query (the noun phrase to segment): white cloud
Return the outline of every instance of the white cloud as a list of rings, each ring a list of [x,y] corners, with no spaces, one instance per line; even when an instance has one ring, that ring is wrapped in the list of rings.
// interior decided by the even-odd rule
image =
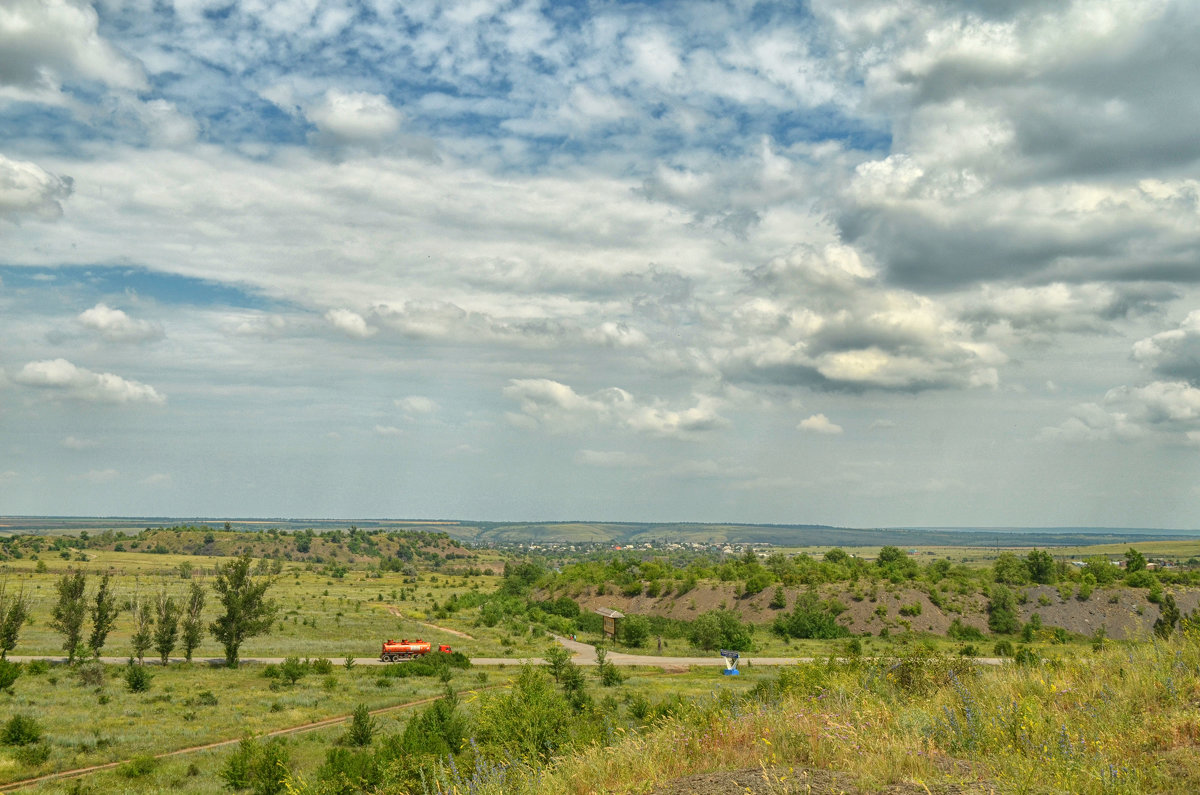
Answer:
[[[352,311],[345,309],[331,309],[325,315],[325,320],[346,335],[362,339],[368,338],[374,335],[377,330],[369,326],[362,316]]]
[[[99,444],[94,440],[85,438],[81,438],[73,436],[67,436],[62,439],[61,444],[64,448],[75,450],[81,450],[95,448]]]
[[[88,471],[81,476],[82,479],[95,484],[109,483],[115,480],[119,477],[119,472],[115,469],[107,468],[105,469],[92,469]]]
[[[427,397],[413,395],[395,401],[395,405],[407,414],[420,415],[424,415],[436,413],[440,410],[439,404],[435,401]]]
[[[144,478],[140,481],[142,485],[152,486],[156,487],[170,485],[173,480],[172,475],[165,473],[154,473]]]
[[[597,425],[609,425],[653,436],[690,439],[727,426],[729,422],[717,413],[718,400],[707,397],[700,397],[696,406],[682,410],[669,409],[660,404],[640,405],[631,394],[620,388],[611,387],[586,396],[577,394],[570,386],[548,379],[513,379],[503,391],[503,395],[519,402],[522,413],[512,418],[522,427],[543,427],[557,431],[578,430]]]
[[[0,97],[8,90],[9,96],[51,102],[62,102],[58,93],[62,83],[80,79],[100,82],[119,89],[140,90],[146,87],[144,76],[137,63],[122,55],[98,34],[98,15],[91,5],[65,0],[6,0],[0,11]]]
[[[1132,350],[1134,359],[1152,368],[1157,374],[1168,377],[1185,379],[1191,383],[1200,385],[1200,311],[1192,311],[1176,328],[1156,334],[1135,343]]]
[[[811,416],[801,421],[797,426],[798,430],[825,435],[837,435],[843,433],[843,428],[829,420],[822,412]]]
[[[13,160],[0,154],[0,219],[17,219],[25,215],[52,219],[62,216],[62,201],[72,194],[73,184],[71,179],[52,175],[33,163]]]
[[[578,464],[600,468],[639,468],[649,466],[650,462],[648,458],[641,454],[618,451],[603,451],[583,449],[576,453],[575,460]]]
[[[307,108],[306,117],[318,128],[318,140],[323,143],[371,146],[378,145],[394,137],[399,129],[402,116],[389,102],[385,96],[361,92],[346,92],[331,88],[320,100]]]
[[[376,425],[374,428],[374,434],[385,437],[398,437],[404,435],[404,431],[398,427],[392,426]]]
[[[165,334],[160,324],[148,321],[131,319],[123,310],[110,308],[105,303],[100,303],[81,313],[77,319],[82,325],[99,333],[104,339],[115,342],[134,342],[155,341],[163,338]]]
[[[162,405],[167,399],[151,386],[109,373],[97,373],[81,368],[62,358],[27,363],[12,379],[18,383],[28,386],[58,391],[71,398],[87,401],[124,404],[142,402]]]
[[[1141,387],[1122,386],[1109,390],[1102,405],[1091,403],[1076,406],[1068,420],[1058,426],[1043,429],[1039,438],[1073,441],[1128,441],[1147,438],[1158,438],[1165,441],[1193,441],[1200,430],[1200,389],[1183,382],[1156,381]]]

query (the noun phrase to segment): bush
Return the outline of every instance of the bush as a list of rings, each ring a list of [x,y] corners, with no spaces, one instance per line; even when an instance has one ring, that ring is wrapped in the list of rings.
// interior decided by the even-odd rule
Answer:
[[[25,669],[29,675],[41,675],[46,673],[50,670],[50,666],[48,662],[44,660],[34,660],[25,664]]]
[[[252,789],[255,795],[278,795],[286,790],[285,780],[288,774],[289,755],[287,749],[279,739],[273,739],[261,744],[252,737],[247,737],[240,742],[237,750],[231,755],[218,775],[229,789],[239,790]]]
[[[629,615],[621,623],[621,641],[628,646],[639,647],[645,645],[650,633],[650,625],[648,620],[645,616],[637,615]]]
[[[351,723],[346,736],[346,742],[351,745],[360,747],[369,746],[377,730],[377,723],[365,704],[360,703],[355,709],[352,716]]]
[[[44,764],[49,758],[51,750],[49,746],[43,743],[35,743],[19,747],[14,753],[15,758],[23,764],[31,767],[35,767]]]
[[[308,673],[308,665],[300,661],[298,657],[289,655],[279,667],[279,675],[282,680],[290,686],[294,685]]]
[[[12,688],[16,680],[21,674],[21,665],[4,659],[0,659],[0,691],[12,692]]]
[[[771,630],[782,637],[825,639],[841,638],[849,635],[849,631],[836,622],[837,609],[838,605],[822,604],[814,592],[809,591],[798,594],[792,613],[777,615]],[[740,651],[749,649],[726,646],[722,648],[732,648]]]
[[[97,661],[82,664],[78,667],[77,671],[81,684],[92,687],[102,687],[105,682],[105,669],[102,663]]]
[[[1002,640],[995,643],[993,650],[994,655],[998,657],[1010,657],[1014,655],[1013,646],[1011,642],[1007,640]]]
[[[157,768],[159,764],[159,760],[151,755],[140,755],[120,765],[116,769],[117,774],[125,778],[132,779],[144,777],[154,772]]]
[[[980,641],[984,639],[983,633],[978,629],[972,626],[964,624],[959,618],[955,618],[951,623],[947,630],[947,636],[955,640],[964,641]]]
[[[694,645],[705,650],[726,649],[741,651],[750,651],[752,644],[753,625],[743,624],[736,613],[726,610],[711,610],[697,617],[692,623],[689,638]]]
[[[333,663],[327,658],[321,657],[311,662],[311,669],[315,674],[324,676],[333,673]]]
[[[3,729],[0,733],[0,743],[9,746],[25,746],[38,742],[42,736],[42,728],[36,719],[22,714],[16,714],[5,723]]]
[[[124,677],[129,692],[136,693],[145,692],[149,690],[153,678],[149,671],[143,666],[135,665],[126,666]]]

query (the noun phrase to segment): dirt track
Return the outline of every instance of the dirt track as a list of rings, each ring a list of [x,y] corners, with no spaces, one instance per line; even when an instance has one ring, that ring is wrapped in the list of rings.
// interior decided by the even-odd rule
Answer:
[[[105,770],[115,768],[129,760],[121,760],[112,762],[48,774],[24,780],[0,784],[0,792],[8,792],[55,780],[78,777]],[[329,727],[348,721],[353,715],[347,714],[263,733],[264,738],[304,733]],[[242,741],[240,737],[175,750],[154,755],[155,759],[162,759],[220,748],[236,744]],[[432,696],[370,711],[370,715],[378,715],[422,705],[438,700],[442,696]],[[459,695],[471,692],[478,689],[461,690]]]

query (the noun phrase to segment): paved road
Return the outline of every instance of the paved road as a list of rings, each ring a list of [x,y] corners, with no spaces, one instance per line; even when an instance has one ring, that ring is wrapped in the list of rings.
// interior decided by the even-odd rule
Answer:
[[[607,660],[617,666],[650,666],[666,668],[693,666],[724,667],[725,659],[715,653],[709,656],[691,657],[639,655],[610,651]],[[595,646],[554,635],[555,640],[574,654],[573,661],[580,666],[596,666],[596,651]],[[763,666],[785,666],[827,659],[824,657],[763,657],[743,655],[738,665]],[[470,659],[473,665],[488,666],[532,664],[543,665],[545,660],[539,657],[511,658],[476,657]],[[65,663],[67,658],[60,656],[28,656],[14,655],[7,658],[16,662],[36,660]],[[284,657],[242,657],[241,663],[279,664],[284,662]],[[376,658],[355,658],[355,665],[372,666],[387,665]],[[1002,658],[980,657],[973,660],[981,664],[998,665],[1004,663]],[[224,665],[223,658],[194,658],[193,662],[214,665]],[[128,657],[100,657],[100,661],[107,664],[122,664],[128,662]],[[333,664],[342,666],[345,658],[330,658]],[[158,660],[147,658],[147,664],[158,664]],[[183,658],[171,658],[171,662],[183,662]]]

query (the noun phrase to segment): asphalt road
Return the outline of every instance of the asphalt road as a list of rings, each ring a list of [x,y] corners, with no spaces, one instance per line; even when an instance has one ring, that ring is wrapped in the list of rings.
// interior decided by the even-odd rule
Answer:
[[[666,668],[682,666],[701,666],[724,667],[725,659],[714,652],[711,656],[692,657],[640,655],[609,651],[607,658],[612,664],[620,666],[650,666]],[[555,640],[574,653],[573,661],[580,666],[596,666],[596,651],[594,646],[555,635]],[[825,657],[764,657],[743,655],[738,664],[756,666],[784,666],[810,662]],[[471,657],[472,665],[489,666],[530,664],[543,665],[545,660],[539,657],[509,658],[496,657]],[[38,660],[65,663],[67,658],[60,656],[30,656],[14,655],[7,658],[15,662]],[[242,657],[240,663],[279,664],[284,662],[284,657]],[[388,665],[375,657],[354,659],[356,665],[369,666]],[[100,661],[107,664],[122,664],[128,662],[129,657],[99,657]],[[993,657],[978,657],[973,660],[981,664],[1000,665],[1004,659]],[[193,658],[193,662],[214,665],[224,665],[222,658]],[[345,658],[330,658],[334,665],[343,665]],[[145,662],[157,665],[160,660],[147,657]],[[171,662],[184,662],[182,658],[171,657]]]

